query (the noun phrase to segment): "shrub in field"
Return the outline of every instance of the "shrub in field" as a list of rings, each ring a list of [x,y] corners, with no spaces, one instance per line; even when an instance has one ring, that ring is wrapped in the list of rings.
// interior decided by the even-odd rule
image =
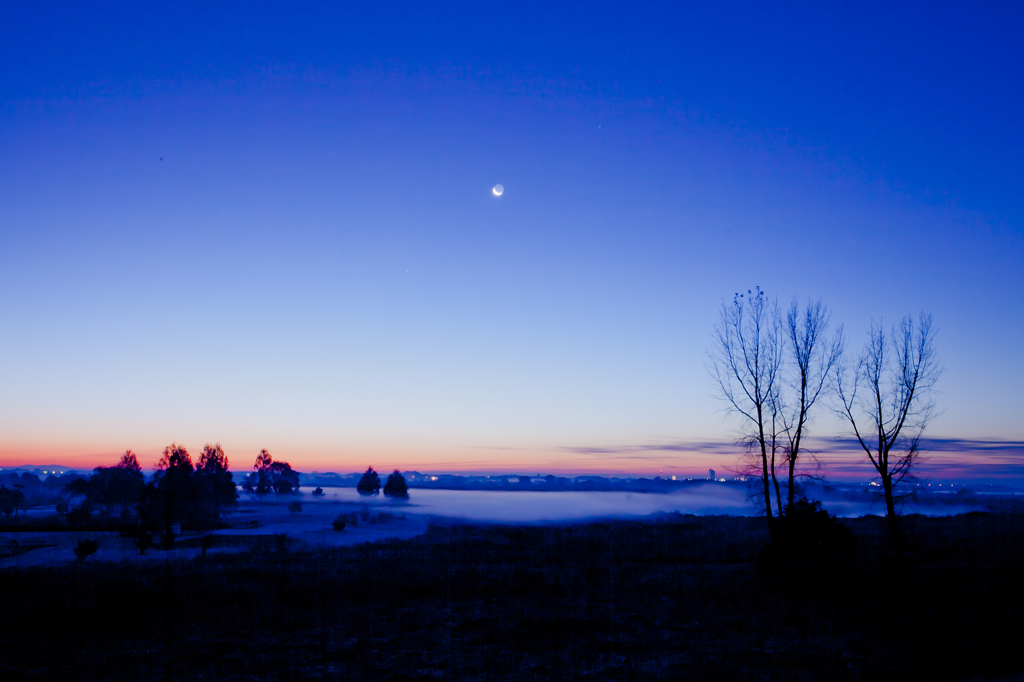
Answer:
[[[145,555],[146,550],[150,548],[153,544],[152,537],[148,531],[142,529],[138,529],[132,538],[137,549],[139,549],[140,555]]]
[[[92,505],[87,501],[81,505],[71,509],[67,512],[66,517],[69,524],[74,527],[80,527],[86,524],[90,519],[92,511]]]
[[[302,511],[302,506],[300,502],[296,501],[291,501],[287,507],[289,512],[298,513]]]
[[[332,526],[335,531],[343,531],[347,525],[346,518],[344,514],[340,514],[332,521]]]
[[[98,549],[98,543],[92,540],[85,539],[81,539],[74,549],[74,553],[80,563],[85,561],[87,557],[95,553]]]
[[[820,501],[800,498],[780,517],[781,525],[781,537],[783,545],[791,549],[796,549],[817,554],[831,554],[848,550],[854,542],[852,531],[822,507]]]
[[[214,536],[209,534],[203,536],[200,541],[200,547],[202,552],[202,556],[205,558],[208,550],[213,546],[214,542]]]

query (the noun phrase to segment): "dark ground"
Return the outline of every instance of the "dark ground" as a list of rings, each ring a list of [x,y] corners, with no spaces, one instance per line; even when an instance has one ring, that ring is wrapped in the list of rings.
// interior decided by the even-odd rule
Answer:
[[[656,522],[618,522],[556,527],[436,527],[418,539],[314,551],[278,550],[275,541],[241,554],[212,554],[205,560],[117,565],[96,562],[24,569],[0,569],[0,680],[60,680],[153,679],[256,680],[501,680],[935,680],[1010,679],[1024,670],[1020,647],[1024,633],[1024,514],[1015,511],[940,518],[903,517],[908,549],[902,555],[887,549],[881,518],[843,521],[855,531],[856,543],[847,553],[780,559],[763,550],[767,540],[763,519],[679,516]]]

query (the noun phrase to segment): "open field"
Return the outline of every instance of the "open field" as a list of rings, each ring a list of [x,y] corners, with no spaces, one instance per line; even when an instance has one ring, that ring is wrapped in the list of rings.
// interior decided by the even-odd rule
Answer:
[[[779,559],[766,552],[763,522],[756,518],[669,516],[657,521],[526,527],[434,525],[422,536],[346,546],[294,549],[270,536],[252,536],[245,549],[171,561],[67,564],[0,568],[0,635],[8,653],[0,663],[2,679],[259,679],[644,680],[713,679],[773,680],[1008,679],[1024,670],[1017,646],[1024,635],[1024,515],[1006,512],[934,518],[904,517],[909,549],[901,556],[886,549],[881,518],[846,520],[858,540],[847,554]]]

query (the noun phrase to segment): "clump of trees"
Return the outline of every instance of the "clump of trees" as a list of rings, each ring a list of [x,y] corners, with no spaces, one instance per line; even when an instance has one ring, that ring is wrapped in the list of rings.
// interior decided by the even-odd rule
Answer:
[[[24,507],[25,497],[19,488],[9,489],[5,486],[0,486],[0,512],[9,517],[14,514],[16,519],[18,509]]]
[[[178,524],[187,529],[198,529],[216,527],[223,509],[236,504],[237,496],[228,461],[220,444],[205,446],[195,466],[185,446],[172,443],[163,452],[151,481],[147,483],[136,455],[130,449],[124,453],[117,465],[110,467],[97,467],[89,478],[76,478],[64,487],[66,497],[56,507],[73,526],[80,527],[88,523],[93,512],[128,523],[135,522],[135,528],[132,535],[140,552],[144,553],[151,543],[150,533],[160,528],[165,546],[173,543],[173,525]]]
[[[797,463],[804,453],[805,439],[813,411],[828,386],[828,379],[840,358],[842,347],[842,329],[828,339],[829,313],[820,300],[802,306],[794,299],[784,317],[776,301],[771,301],[759,287],[754,291],[735,294],[731,303],[723,302],[714,335],[715,345],[709,357],[709,369],[729,410],[742,418],[741,441],[747,446],[749,463],[745,472],[760,480],[760,495],[773,539],[778,535],[777,521],[793,508],[797,493]]]
[[[148,513],[144,515],[144,521],[159,522],[163,529],[163,542],[166,547],[173,542],[173,525],[178,522],[183,529],[202,529],[215,527],[219,522],[222,508],[237,504],[237,496],[228,460],[220,444],[204,446],[198,464],[194,466],[189,454],[184,446],[173,443],[164,450],[152,482],[148,485],[144,499],[144,506]]]
[[[84,483],[75,485],[80,489],[92,506],[105,516],[116,515],[127,521],[138,509],[146,483],[136,455],[129,448],[122,456],[118,464],[112,467],[97,467],[92,475]]]
[[[400,470],[396,469],[388,477],[383,487],[384,495],[393,498],[408,499],[409,495],[407,483]],[[381,483],[379,474],[370,466],[360,479],[356,487],[358,492],[362,495],[378,495],[381,490]]]
[[[142,507],[145,497],[146,482],[136,455],[130,449],[125,451],[118,463],[111,467],[97,467],[89,478],[75,478],[64,486],[65,497],[57,504],[57,511],[65,514],[68,521],[75,526],[81,526],[88,522],[93,511],[98,511],[105,517],[117,517],[123,521],[128,521],[142,512]],[[78,506],[71,506],[76,497],[79,501]]]
[[[707,366],[729,411],[738,416],[742,425],[740,441],[747,447],[747,464],[743,472],[758,481],[758,493],[773,542],[785,535],[788,542],[799,529],[824,527],[820,510],[801,498],[798,482],[800,461],[815,454],[807,451],[806,442],[812,418],[825,398],[838,397],[838,412],[846,420],[879,477],[886,500],[886,515],[894,541],[898,536],[894,487],[908,476],[919,455],[919,440],[935,409],[929,394],[941,372],[936,363],[931,317],[922,313],[916,325],[909,316],[889,333],[872,323],[866,345],[852,370],[844,359],[843,328],[829,334],[830,313],[820,300],[801,305],[794,299],[786,313],[758,287],[722,303]],[[808,518],[819,519],[810,525]]]
[[[28,472],[0,474],[0,490],[5,488],[9,491],[6,495],[14,497],[8,501],[11,506],[7,507],[16,519],[19,511],[29,506],[48,505],[54,505],[64,497],[63,488],[72,480],[80,477],[75,474],[67,474],[63,476],[50,475],[43,480],[35,474]],[[6,496],[0,493],[0,499]]]
[[[243,483],[243,489],[248,492],[263,495],[273,492],[280,494],[287,494],[299,491],[299,472],[294,471],[287,462],[275,461],[267,450],[263,448],[258,455],[254,464],[253,472],[248,475]]]

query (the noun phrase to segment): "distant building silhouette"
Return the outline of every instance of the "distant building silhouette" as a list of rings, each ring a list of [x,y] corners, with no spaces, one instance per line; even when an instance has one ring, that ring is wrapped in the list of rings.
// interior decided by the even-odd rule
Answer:
[[[708,472],[708,478],[713,481],[716,480],[716,473],[714,469],[709,469]]]

